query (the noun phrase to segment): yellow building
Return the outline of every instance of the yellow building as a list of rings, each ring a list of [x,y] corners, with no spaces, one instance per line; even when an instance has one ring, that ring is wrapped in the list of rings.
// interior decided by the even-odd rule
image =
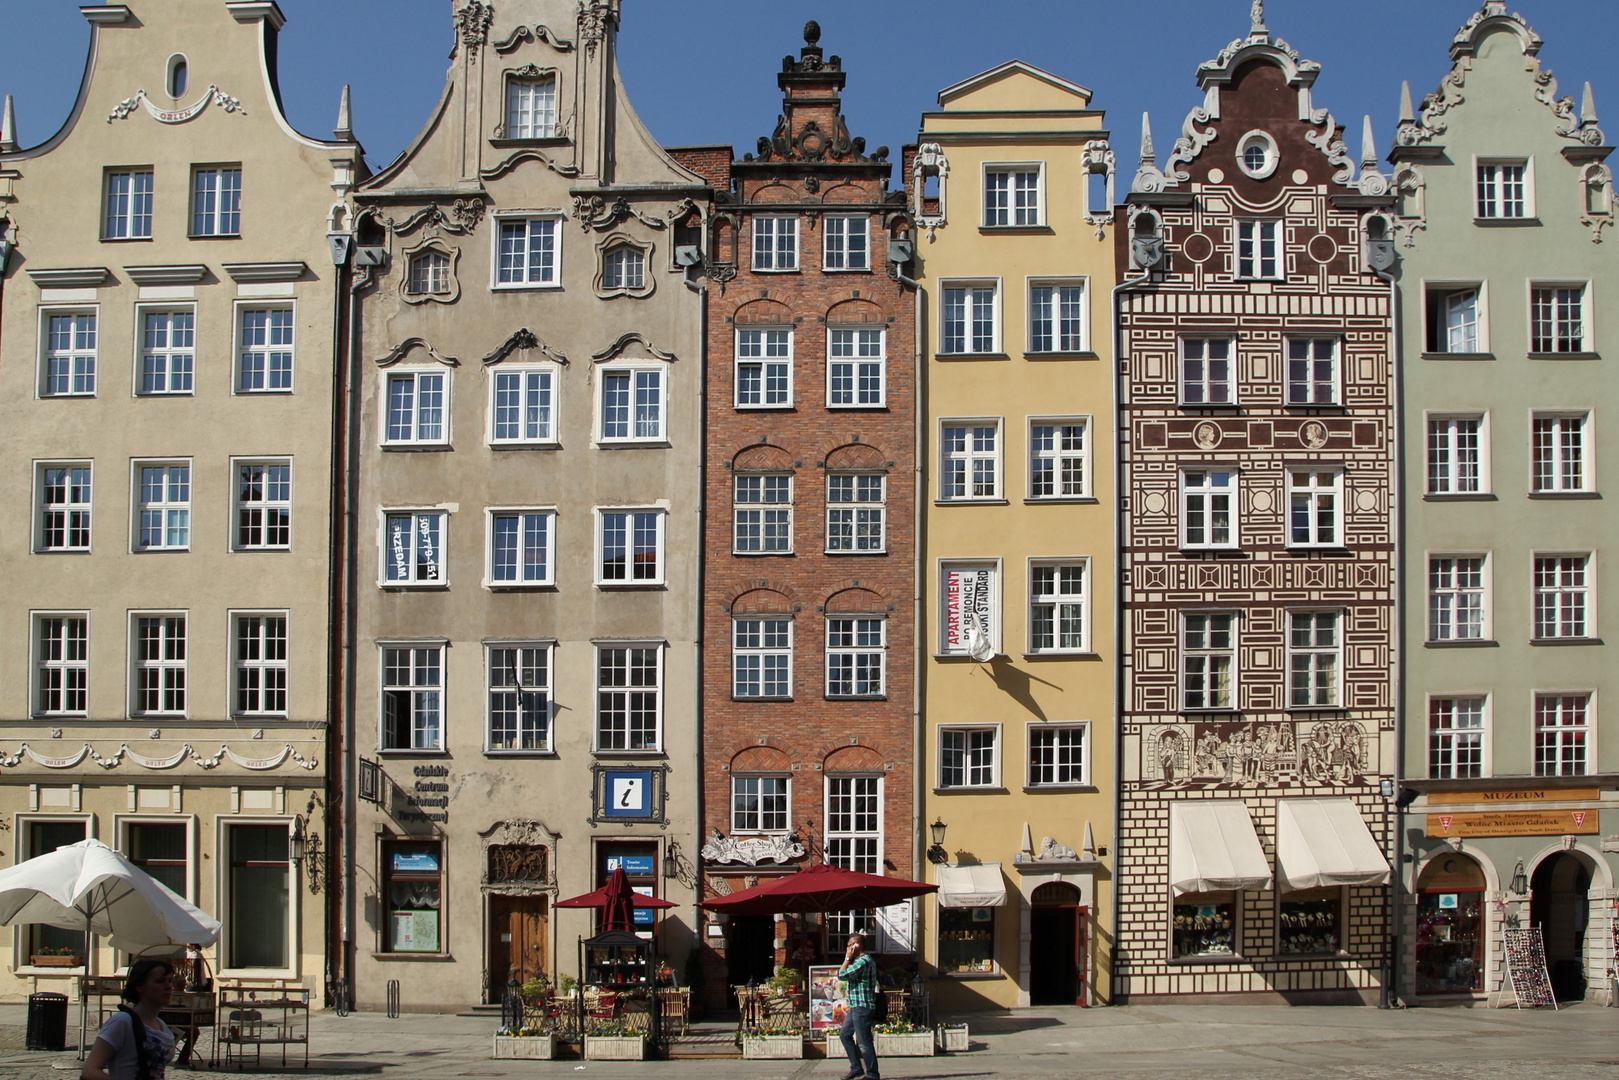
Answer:
[[[908,158],[917,229],[924,369],[921,461],[927,475],[919,518],[924,606],[919,632],[924,822],[933,822],[932,877],[941,891],[925,902],[921,938],[935,1004],[943,1010],[1104,1002],[1110,999],[1110,848],[1113,838],[1115,532],[1110,307],[1115,275],[1111,222],[1114,157],[1088,89],[1015,60],[940,92],[940,111],[925,113],[918,146]]]

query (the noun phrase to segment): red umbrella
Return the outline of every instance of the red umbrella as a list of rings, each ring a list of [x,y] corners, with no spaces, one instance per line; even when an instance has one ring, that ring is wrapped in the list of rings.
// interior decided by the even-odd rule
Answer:
[[[633,908],[673,908],[679,906],[674,902],[636,892],[630,885],[625,871],[621,867],[615,869],[606,885],[590,892],[556,902],[556,908],[591,908],[604,909],[602,930],[633,930]]]
[[[778,878],[730,895],[701,902],[701,906],[717,912],[740,915],[766,915],[790,913],[844,911],[887,906],[906,899],[937,891],[938,886],[909,880],[861,873],[821,864]]]

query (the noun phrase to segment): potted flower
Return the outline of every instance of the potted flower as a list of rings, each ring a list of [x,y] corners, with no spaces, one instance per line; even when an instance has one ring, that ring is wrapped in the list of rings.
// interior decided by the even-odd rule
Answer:
[[[83,949],[75,947],[51,947],[47,946],[30,955],[30,965],[41,967],[75,968],[84,966]]]
[[[742,1042],[743,1058],[749,1060],[788,1059],[801,1059],[803,1055],[803,1029],[798,1027],[784,1028],[753,1026],[744,1031]]]
[[[554,1060],[556,1055],[557,1039],[554,1029],[526,1024],[514,1030],[502,1027],[495,1033],[493,1057],[500,1058],[543,1060]]]
[[[796,968],[782,966],[776,968],[774,974],[766,981],[771,997],[782,998],[796,994],[799,981],[800,973]]]
[[[969,1031],[968,1024],[964,1022],[940,1024],[938,1030],[940,1047],[946,1052],[966,1052],[969,1048]]]
[[[539,973],[523,983],[518,991],[525,1005],[532,1006],[545,1003],[549,996],[550,986],[549,981],[544,973]]]
[[[935,1036],[931,1030],[921,1027],[905,1017],[895,1017],[873,1026],[877,1057],[932,1057],[935,1052]]]
[[[639,1029],[616,1021],[597,1023],[586,1031],[584,1039],[584,1060],[640,1061],[645,1059],[646,1045],[646,1034]]]

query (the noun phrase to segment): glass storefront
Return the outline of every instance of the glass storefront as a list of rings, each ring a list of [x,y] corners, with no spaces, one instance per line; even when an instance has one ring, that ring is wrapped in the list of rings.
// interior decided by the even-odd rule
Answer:
[[[1449,853],[1430,862],[1419,878],[1417,889],[1416,986],[1417,994],[1463,994],[1484,991],[1484,952],[1486,932],[1484,877],[1477,863],[1465,856]]]
[[[387,874],[386,891],[387,915],[385,949],[390,952],[441,952],[442,869],[440,844],[434,843],[394,843],[385,848]]]
[[[1303,890],[1283,895],[1278,906],[1277,950],[1280,955],[1333,955],[1342,949],[1342,935],[1343,889],[1333,888]]]
[[[1214,958],[1236,956],[1238,915],[1237,893],[1227,892],[1187,894],[1175,898],[1173,906],[1173,958]]]
[[[991,907],[975,908],[939,908],[939,923],[938,962],[941,970],[948,973],[988,973],[994,971],[994,933],[996,909]]]

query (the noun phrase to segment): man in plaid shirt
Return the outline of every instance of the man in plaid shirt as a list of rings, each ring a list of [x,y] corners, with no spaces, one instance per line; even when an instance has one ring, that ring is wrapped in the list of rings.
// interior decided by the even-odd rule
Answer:
[[[840,1030],[840,1037],[850,1064],[850,1070],[842,1080],[880,1080],[879,1066],[872,1033],[873,1016],[878,990],[878,975],[876,965],[864,946],[862,935],[853,934],[848,939],[844,966],[837,973],[836,978],[847,981],[846,998],[848,1009]]]

